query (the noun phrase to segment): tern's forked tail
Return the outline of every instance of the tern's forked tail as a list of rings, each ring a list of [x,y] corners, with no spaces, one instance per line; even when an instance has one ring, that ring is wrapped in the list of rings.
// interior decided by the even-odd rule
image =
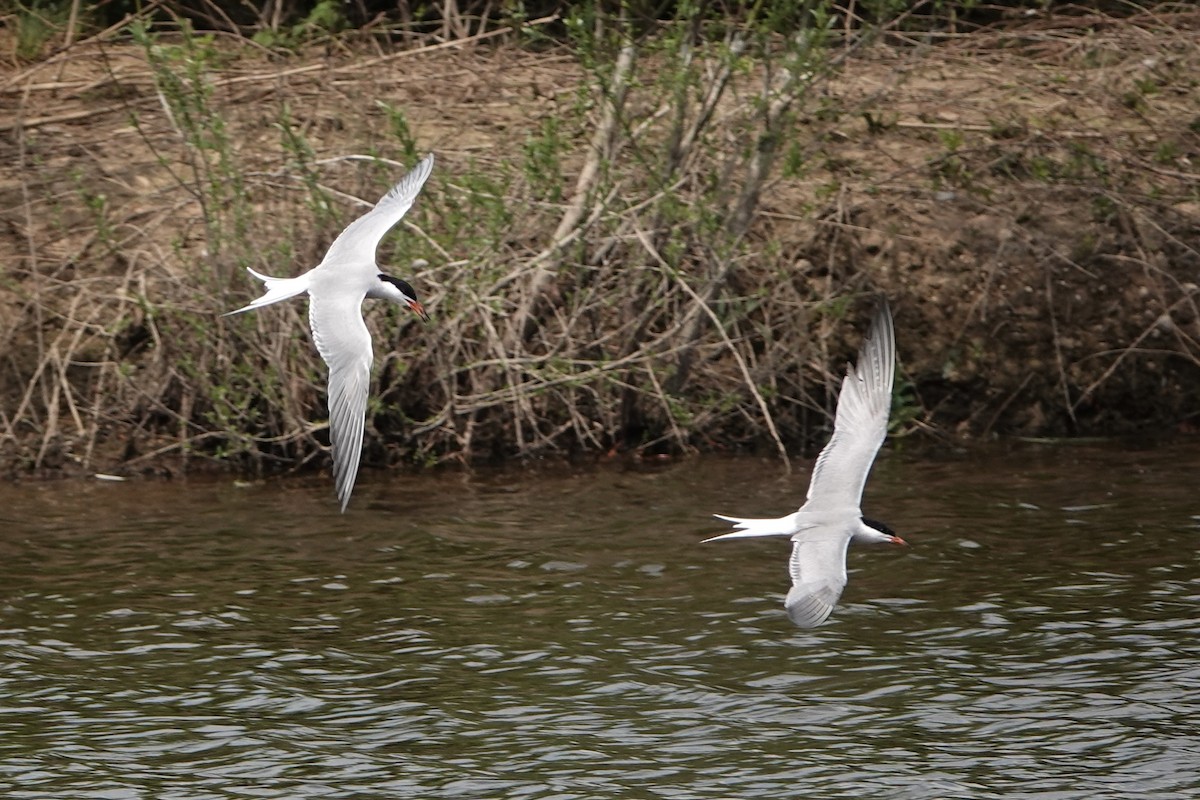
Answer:
[[[703,541],[711,541],[720,539],[771,536],[791,536],[797,532],[794,514],[779,518],[738,518],[714,514],[718,518],[734,524],[736,531],[712,537]]]
[[[264,283],[267,291],[248,305],[223,315],[227,316],[259,308],[299,295],[309,289],[309,272],[293,278],[277,278],[263,275],[252,269],[246,268],[250,274]]]

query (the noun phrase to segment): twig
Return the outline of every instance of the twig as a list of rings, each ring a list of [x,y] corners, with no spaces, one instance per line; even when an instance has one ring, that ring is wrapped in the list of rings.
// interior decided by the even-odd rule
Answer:
[[[785,470],[790,474],[791,466],[787,452],[776,427],[769,407],[756,386],[744,359],[727,334],[719,318],[709,305],[676,271],[672,270],[642,231],[638,231],[639,238],[646,249],[658,262],[661,268],[673,277],[675,282],[710,319],[728,350],[736,362],[741,372],[744,383],[758,405],[762,414],[762,418],[768,429],[785,466]]]
[[[530,262],[535,265],[528,280],[524,300],[512,317],[505,341],[509,349],[515,349],[516,344],[525,338],[533,306],[540,299],[555,271],[549,264],[552,258],[583,232],[579,224],[598,178],[602,164],[612,160],[617,141],[617,134],[637,49],[632,41],[626,41],[620,50],[613,68],[610,90],[603,95],[603,110],[587,151],[587,158],[577,178],[571,201],[550,238],[551,243]],[[593,217],[598,212],[599,208],[593,208]]]
[[[1050,321],[1053,346],[1058,374],[1058,382],[1063,395],[1064,406],[1073,424],[1077,424],[1070,396],[1070,388],[1062,354],[1062,349],[1055,310],[1051,274],[1048,268],[1044,273],[1044,278],[1046,295],[1047,311]]]

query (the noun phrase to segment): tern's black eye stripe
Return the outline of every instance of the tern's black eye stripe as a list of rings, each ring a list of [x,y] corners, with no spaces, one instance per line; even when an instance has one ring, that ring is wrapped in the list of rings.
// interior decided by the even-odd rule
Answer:
[[[402,291],[406,296],[414,300],[418,299],[415,291],[411,285],[405,281],[383,273],[380,273],[378,276],[381,280],[392,284]]]
[[[879,531],[884,534],[890,536],[894,536],[895,532],[890,527],[883,523],[878,521],[863,517],[863,523],[872,528]]]

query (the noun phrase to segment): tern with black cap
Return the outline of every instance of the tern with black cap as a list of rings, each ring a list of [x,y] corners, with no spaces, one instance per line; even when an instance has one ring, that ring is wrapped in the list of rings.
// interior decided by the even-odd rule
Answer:
[[[385,299],[406,306],[428,323],[428,316],[409,282],[384,273],[376,262],[376,250],[383,236],[405,216],[431,173],[434,159],[432,154],[423,159],[368,212],[347,226],[337,237],[318,266],[294,278],[273,278],[248,269],[251,275],[266,284],[266,294],[228,315],[263,307],[307,292],[309,296],[309,320],[314,344],[329,368],[328,395],[329,423],[337,495],[344,513],[355,483],[361,453],[373,357],[371,337],[362,316],[361,304],[365,298]]]
[[[849,366],[838,401],[833,435],[817,459],[811,478],[805,505],[786,517],[765,519],[716,516],[733,524],[736,530],[703,541],[768,536],[790,536],[793,546],[789,567],[792,584],[784,605],[792,622],[803,628],[816,627],[830,616],[847,582],[845,563],[849,542],[906,544],[888,526],[862,516],[860,505],[865,481],[887,432],[895,367],[895,342],[892,316],[887,303],[882,301],[859,354],[857,366]]]

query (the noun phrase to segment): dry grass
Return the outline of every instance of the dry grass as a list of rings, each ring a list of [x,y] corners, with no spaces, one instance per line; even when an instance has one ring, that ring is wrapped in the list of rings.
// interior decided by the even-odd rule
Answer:
[[[307,465],[322,453],[324,369],[308,340],[301,301],[225,321],[218,316],[257,293],[242,267],[287,276],[315,263],[334,234],[428,149],[438,153],[437,171],[403,226],[385,242],[379,261],[417,286],[436,321],[426,328],[398,310],[366,306],[378,356],[364,461],[391,464],[623,451],[668,452],[765,446],[778,453],[820,436],[843,361],[854,350],[861,307],[882,291],[896,303],[904,382],[897,416],[903,427],[977,434],[1093,432],[1193,420],[1200,377],[1198,134],[1196,12],[1167,10],[1129,20],[1044,19],[936,42],[835,43],[803,68],[783,69],[782,50],[732,55],[729,42],[684,53],[666,35],[635,48],[601,37],[595,68],[585,69],[576,50],[524,50],[495,39],[372,55],[315,53],[278,62],[236,40],[159,36],[140,45],[107,36],[0,77],[0,90],[16,113],[4,133],[0,194],[4,278],[0,288],[0,453],[13,468],[135,469],[203,457],[264,469]]]

